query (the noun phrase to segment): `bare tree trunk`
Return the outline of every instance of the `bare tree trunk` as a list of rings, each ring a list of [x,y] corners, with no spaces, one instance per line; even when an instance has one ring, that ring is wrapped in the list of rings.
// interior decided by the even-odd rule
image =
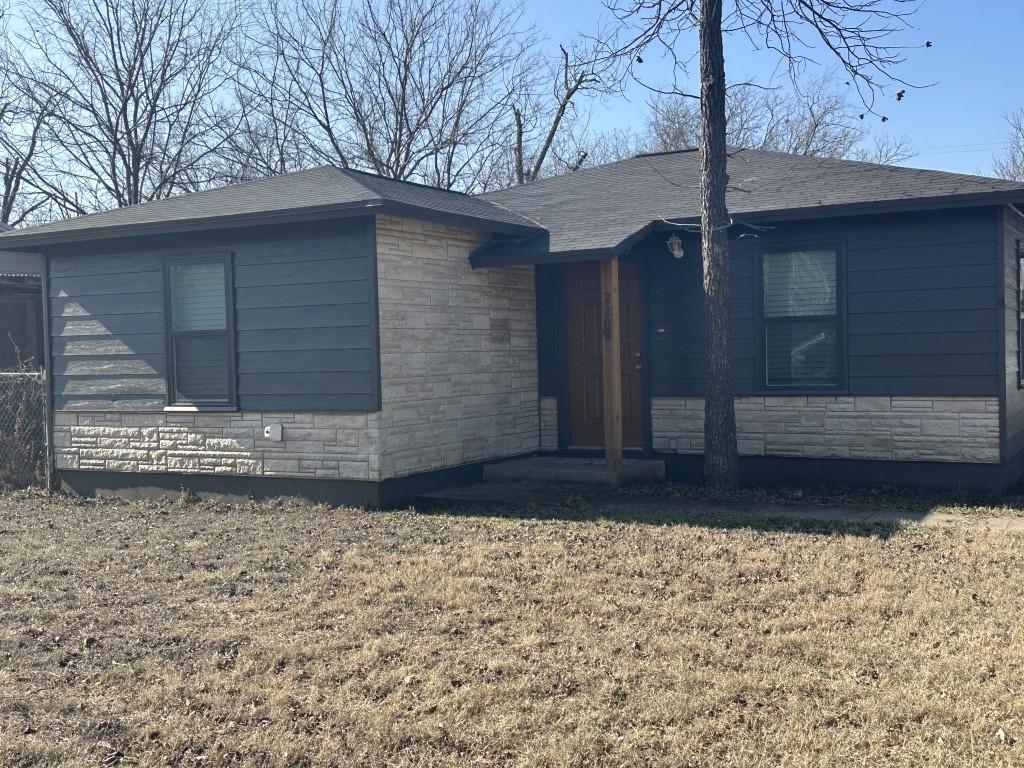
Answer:
[[[707,346],[707,366],[705,408],[705,479],[709,485],[727,490],[738,485],[738,462],[732,377],[728,247],[729,216],[727,208],[726,91],[723,43],[723,0],[605,0],[618,20],[634,19],[639,23],[626,31],[626,44],[616,47],[613,54],[641,65],[646,46],[660,46],[678,64],[683,58],[673,47],[697,26],[700,46],[700,123],[702,246]],[[903,60],[907,46],[888,42],[889,38],[911,26],[907,21],[920,4],[913,0],[730,0],[729,32],[742,33],[779,55],[793,77],[814,60],[804,48],[815,38],[838,59],[851,85],[871,112],[885,85],[906,84],[891,73]],[[895,95],[899,102],[905,94],[904,89]],[[693,18],[699,2],[699,21]]]
[[[725,99],[726,95],[722,27],[722,0],[702,0],[699,26],[701,85],[701,185],[702,249],[707,345],[707,365],[705,407],[705,480],[712,487],[728,490],[738,485],[738,469],[732,367],[728,246],[728,213],[726,204],[727,166]]]

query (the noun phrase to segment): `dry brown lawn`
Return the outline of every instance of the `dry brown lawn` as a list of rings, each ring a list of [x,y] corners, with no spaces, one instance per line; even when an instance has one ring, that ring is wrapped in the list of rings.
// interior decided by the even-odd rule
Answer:
[[[584,510],[548,510],[538,517],[373,512],[285,504],[241,506],[72,501],[0,497],[0,765],[295,766],[1004,766],[1024,765],[1024,537],[984,531],[765,529],[708,518],[687,524],[588,519]]]

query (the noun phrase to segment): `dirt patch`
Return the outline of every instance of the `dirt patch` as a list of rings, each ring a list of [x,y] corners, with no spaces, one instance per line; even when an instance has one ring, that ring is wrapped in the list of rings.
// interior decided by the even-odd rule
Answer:
[[[1024,762],[1024,617],[1024,538],[994,532],[870,529],[771,530],[715,523],[676,525],[508,515],[385,513],[292,504],[233,505],[69,501],[23,495],[0,497],[0,765],[407,766],[650,766],[1018,765]]]

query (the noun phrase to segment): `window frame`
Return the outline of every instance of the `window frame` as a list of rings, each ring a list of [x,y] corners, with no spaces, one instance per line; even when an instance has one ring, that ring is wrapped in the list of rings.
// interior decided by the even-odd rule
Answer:
[[[828,240],[788,240],[760,245],[756,250],[754,259],[755,309],[756,339],[757,347],[758,394],[836,394],[848,391],[848,348],[846,310],[846,250],[844,241]],[[764,263],[765,255],[816,250],[830,250],[835,253],[836,273],[836,310],[834,315],[804,315],[773,318],[766,318],[764,300]],[[767,365],[767,328],[774,323],[820,322],[824,320],[833,321],[836,327],[836,379],[834,384],[769,384]]]
[[[163,263],[164,297],[164,318],[166,345],[166,410],[176,410],[237,411],[237,353],[233,271],[234,253],[217,251],[213,253],[199,253],[166,257]],[[193,331],[175,332],[173,326],[173,308],[171,271],[174,266],[219,263],[224,267],[225,310],[225,331]],[[175,349],[175,339],[180,336],[207,337],[221,334],[225,335],[227,360],[228,396],[223,400],[186,401],[177,399]]]

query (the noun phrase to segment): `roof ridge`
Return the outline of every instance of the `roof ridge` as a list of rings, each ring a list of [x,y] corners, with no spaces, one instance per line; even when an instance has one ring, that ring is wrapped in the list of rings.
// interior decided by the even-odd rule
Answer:
[[[801,161],[809,161],[836,166],[854,166],[898,173],[909,172],[920,173],[980,183],[993,183],[1024,186],[1024,182],[1016,182],[1010,179],[936,169],[877,162],[852,158],[844,158],[796,153],[770,149],[747,147],[728,147],[729,158],[739,157],[747,153],[776,156]],[[699,153],[699,147],[689,147],[683,149],[641,153],[598,165],[587,166],[569,173],[541,178],[522,184],[514,185],[474,195],[493,203],[492,196],[514,192],[515,190],[545,185],[558,181],[564,182],[578,176],[587,176],[596,171],[641,160],[667,156]],[[513,213],[524,216],[522,212],[512,208]]]
[[[547,176],[522,183],[474,194],[470,197],[484,200],[493,203],[489,196],[526,188],[531,188],[553,182],[576,178],[583,175],[588,175],[598,170],[605,169],[617,165],[637,160],[642,155],[637,155],[611,161],[597,165],[585,166],[569,172],[552,176]],[[524,214],[513,210],[515,214],[522,216]]]
[[[126,206],[107,208],[77,215],[60,218],[30,226],[22,230],[0,222],[0,235],[14,236],[19,235],[24,231],[37,230],[67,222],[103,214],[108,214],[124,210],[146,208],[155,204],[195,197],[228,189],[235,189],[259,183],[271,182],[283,178],[296,176],[329,169],[341,170],[332,164],[321,165],[273,175],[211,187],[173,194],[165,197],[148,200]],[[367,189],[372,194],[376,194],[373,190]]]
[[[386,182],[402,183],[420,189],[425,189],[434,192],[448,193],[466,200],[471,200],[502,211],[524,220],[542,229],[547,229],[544,225],[532,218],[494,201],[485,198],[478,194],[470,194],[459,191],[404,179],[398,179],[352,168],[338,168],[339,171],[351,178],[353,174],[382,180]],[[383,201],[388,198],[376,190],[371,188],[359,179],[353,179],[371,194],[375,195]]]
[[[354,168],[340,168],[339,166],[338,170],[346,174],[356,174],[373,178],[380,179],[387,182],[400,183],[424,189],[456,195],[469,198],[477,197],[458,190],[446,188],[435,185],[415,181],[408,179],[400,179]]]
[[[990,182],[1001,182],[1011,184],[1020,183],[1013,180],[994,176],[990,176],[914,166],[900,165],[856,158],[850,158],[787,152],[779,150],[748,147],[730,148],[730,154],[740,154],[746,152],[755,152],[805,160],[811,160],[821,163],[832,163],[846,165],[857,165],[877,169],[895,171],[909,171]]]
[[[547,231],[548,227],[532,217],[526,214],[512,209],[502,203],[484,198],[482,195],[472,195],[471,198],[477,199],[489,205],[524,219],[529,222]]]
[[[321,171],[329,169],[340,170],[337,166],[328,163],[322,165],[285,172],[231,183],[218,186],[178,193],[165,198],[159,198],[145,201],[125,207],[139,207],[172,199],[178,199],[226,189],[233,189],[263,182],[267,182],[287,177],[292,177],[317,171]],[[101,213],[106,211],[96,211]]]
[[[165,197],[142,201],[126,206],[104,209],[95,211],[68,218],[73,219],[130,208],[137,209],[157,203],[187,198],[228,189],[233,189],[259,183],[329,169],[341,170],[331,164],[323,164],[323,165],[277,174],[211,187],[182,192]],[[41,226],[69,219],[57,219],[52,222],[47,222]],[[5,231],[0,226],[0,232]]]
[[[630,158],[623,158],[626,159],[635,159],[665,155],[689,153],[699,152],[699,147],[687,147],[682,149],[667,150],[644,152],[640,152],[634,155]]]

